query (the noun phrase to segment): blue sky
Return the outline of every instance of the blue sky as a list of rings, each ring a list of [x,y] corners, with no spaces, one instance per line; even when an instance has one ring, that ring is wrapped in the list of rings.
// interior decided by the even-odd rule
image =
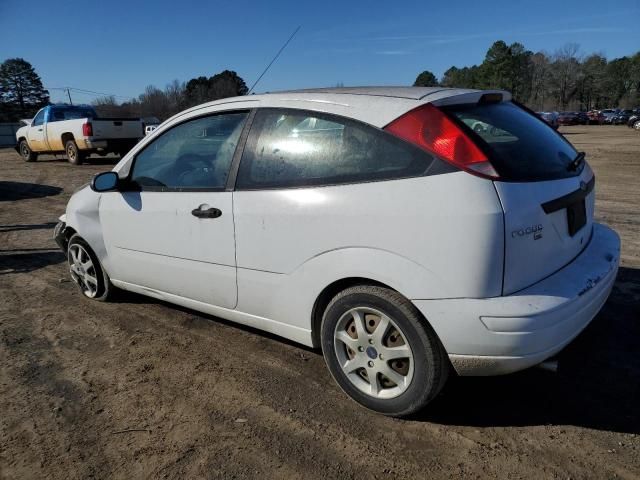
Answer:
[[[178,0],[135,1],[78,1],[0,0],[0,61],[10,57],[23,57],[34,65],[46,87],[73,87],[119,95],[119,100],[138,95],[149,83],[162,87],[174,79],[186,80],[199,75],[211,75],[225,69],[235,70],[250,86],[297,25],[303,27],[255,90],[260,91],[337,85],[411,85],[419,72],[427,68],[439,76],[451,65],[463,66],[481,62],[487,49],[494,40],[519,41],[532,51],[551,51],[567,43],[579,43],[582,53],[601,52],[611,59],[640,50],[640,0],[522,1],[373,1],[237,1],[233,2]],[[61,91],[50,90],[54,101],[63,100]],[[90,102],[92,95],[77,95],[76,101]]]

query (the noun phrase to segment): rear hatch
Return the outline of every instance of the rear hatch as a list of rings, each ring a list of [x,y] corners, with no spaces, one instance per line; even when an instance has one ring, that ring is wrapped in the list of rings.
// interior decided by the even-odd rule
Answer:
[[[594,207],[594,175],[584,159],[563,136],[556,132],[534,114],[509,101],[501,101],[500,97],[493,96],[494,101],[442,106],[441,110],[457,123],[486,155],[495,171],[491,176],[504,210],[505,232],[505,252],[503,294],[510,294],[536,283],[570,263],[588,244],[592,230]]]

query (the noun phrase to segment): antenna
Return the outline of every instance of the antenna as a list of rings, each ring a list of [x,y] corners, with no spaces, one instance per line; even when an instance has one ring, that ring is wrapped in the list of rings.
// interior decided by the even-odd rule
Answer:
[[[258,78],[254,83],[249,90],[247,94],[250,94],[261,79],[266,73],[273,63],[275,62],[282,52],[301,28],[301,26],[298,26],[288,39],[280,49]]]

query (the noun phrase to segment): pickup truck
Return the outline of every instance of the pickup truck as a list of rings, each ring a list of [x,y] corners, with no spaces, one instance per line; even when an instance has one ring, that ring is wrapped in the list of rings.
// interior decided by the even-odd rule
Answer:
[[[79,165],[92,153],[103,155],[113,152],[121,156],[127,153],[145,134],[144,125],[140,119],[110,118],[99,118],[94,109],[90,106],[50,105],[41,109],[29,123],[16,132],[16,150],[28,162],[36,161],[39,154],[53,154],[64,153],[72,164]]]

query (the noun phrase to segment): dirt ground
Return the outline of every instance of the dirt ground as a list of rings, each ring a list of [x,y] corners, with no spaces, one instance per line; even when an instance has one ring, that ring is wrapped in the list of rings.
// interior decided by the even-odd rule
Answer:
[[[52,240],[53,227],[72,193],[98,172],[110,169],[116,160],[97,158],[78,168],[52,156],[31,164],[23,162],[12,149],[0,150],[0,478],[305,478],[463,478],[640,478],[640,133],[624,127],[594,126],[564,128],[567,138],[586,154],[597,175],[597,218],[616,228],[623,240],[622,266],[611,297],[594,322],[560,355],[558,374],[535,369],[497,378],[454,378],[426,411],[409,420],[390,419],[364,410],[345,396],[329,376],[320,353],[247,328],[141,296],[122,293],[113,304],[85,301],[69,279],[64,257]]]

